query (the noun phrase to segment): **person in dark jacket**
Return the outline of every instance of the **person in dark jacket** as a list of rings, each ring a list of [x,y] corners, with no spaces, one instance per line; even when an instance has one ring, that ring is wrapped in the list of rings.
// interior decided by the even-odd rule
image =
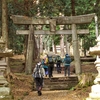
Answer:
[[[42,92],[43,82],[43,77],[45,76],[45,72],[43,67],[41,66],[41,62],[40,62],[38,63],[37,63],[33,71],[33,77],[35,81],[36,85],[36,89],[37,89],[38,96],[41,96],[42,94],[41,90]]]
[[[53,78],[53,72],[54,64],[53,57],[52,56],[48,56],[48,73],[50,81],[52,76]]]
[[[71,59],[69,55],[67,54],[66,53],[64,60],[63,61],[64,65],[64,69],[65,73],[64,71],[64,75],[65,77],[67,73],[69,78],[70,74],[70,67]]]
[[[55,60],[56,61],[57,73],[61,73],[61,66],[62,60],[60,56],[58,54]]]

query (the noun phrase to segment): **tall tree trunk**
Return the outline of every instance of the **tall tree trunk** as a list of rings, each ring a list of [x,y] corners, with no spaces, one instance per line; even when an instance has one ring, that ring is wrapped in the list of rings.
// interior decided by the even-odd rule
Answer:
[[[56,46],[54,43],[54,39],[52,37],[52,51],[56,54],[57,53]]]
[[[71,0],[71,6],[72,12],[72,16],[75,16],[75,0]]]
[[[86,49],[83,47],[84,57],[86,57]],[[85,39],[83,39],[83,46],[85,44]]]
[[[7,16],[8,18],[7,13],[7,5],[6,0],[2,0],[2,36],[5,42],[5,48],[8,48],[8,26],[7,23],[8,25],[7,20]]]
[[[44,53],[43,52],[43,35],[40,35],[40,54]]]
[[[37,46],[37,39],[34,35],[33,37],[34,41],[34,45],[33,56],[34,57],[33,60],[37,59],[39,51],[38,47]]]
[[[66,39],[65,37],[66,43],[65,41],[66,49],[66,54],[69,54],[70,56],[70,45],[69,47],[70,43],[68,41],[68,35],[65,35]],[[64,29],[68,30],[69,29],[67,24],[66,26],[65,24]]]
[[[61,55],[63,58],[65,54],[64,49],[64,35],[61,35],[60,45],[60,49]]]
[[[68,41],[68,35],[64,36],[66,37],[66,54],[69,54],[70,56],[70,43]]]
[[[8,48],[8,29],[7,16],[8,18],[7,13],[7,4],[6,0],[2,0],[2,36],[5,42],[5,49]],[[5,58],[7,65],[7,73],[8,75],[11,71],[9,65],[9,58],[7,57]]]
[[[40,59],[40,35],[38,35],[36,40],[36,44],[38,52],[38,54],[37,58]]]

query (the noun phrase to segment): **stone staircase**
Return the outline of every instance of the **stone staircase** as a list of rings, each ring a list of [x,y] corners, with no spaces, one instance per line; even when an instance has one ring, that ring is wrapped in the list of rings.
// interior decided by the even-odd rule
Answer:
[[[48,77],[44,78],[43,91],[57,90],[68,90],[74,87],[78,84],[78,77],[76,76],[72,76],[68,77],[58,76],[59,77],[55,76],[57,77],[52,77],[50,80]],[[36,89],[34,86],[34,90],[36,90]],[[33,85],[35,86],[35,84]]]
[[[50,79],[48,78],[44,78],[44,86],[43,90],[68,90],[75,86],[75,84],[76,86],[78,82],[78,78],[76,77],[54,77]]]

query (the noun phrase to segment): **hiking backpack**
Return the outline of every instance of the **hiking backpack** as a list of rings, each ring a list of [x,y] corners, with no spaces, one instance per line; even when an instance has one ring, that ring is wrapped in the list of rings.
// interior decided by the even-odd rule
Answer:
[[[52,64],[53,63],[53,59],[52,56],[49,56],[48,59],[48,64]]]
[[[71,62],[71,58],[70,57],[66,57],[65,59],[65,63],[70,64]]]
[[[37,78],[41,78],[43,75],[41,65],[38,65],[37,63],[36,68],[36,69],[34,73],[34,77]]]
[[[57,56],[57,62],[62,62],[61,57],[59,56]]]

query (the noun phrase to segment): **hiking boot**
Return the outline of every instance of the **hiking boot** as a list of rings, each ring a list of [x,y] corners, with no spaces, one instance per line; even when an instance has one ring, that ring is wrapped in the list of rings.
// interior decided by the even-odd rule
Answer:
[[[42,92],[40,90],[40,95],[42,95]]]
[[[38,91],[38,96],[41,96],[42,95],[41,91]]]
[[[47,77],[47,75],[44,76]]]
[[[49,77],[50,82],[51,81],[51,77]]]

